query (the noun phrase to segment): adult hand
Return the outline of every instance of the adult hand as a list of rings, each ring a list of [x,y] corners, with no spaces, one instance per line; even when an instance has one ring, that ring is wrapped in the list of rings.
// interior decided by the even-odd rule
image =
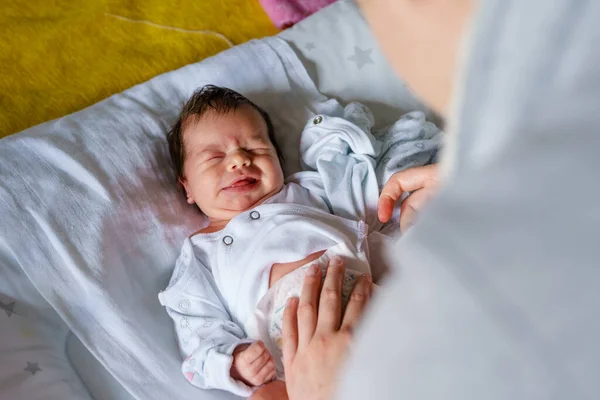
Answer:
[[[290,400],[331,400],[336,381],[350,344],[352,331],[358,321],[371,294],[371,278],[367,275],[361,277],[355,285],[343,316],[341,295],[342,283],[345,269],[341,259],[334,257],[330,264],[321,290],[321,269],[316,266],[311,266],[308,271],[301,294],[300,299],[294,298],[289,299],[283,317],[283,357],[287,391]]]
[[[385,185],[379,198],[378,211],[378,216],[381,222],[387,222],[391,218],[396,201],[400,198],[403,192],[413,192],[401,202],[400,225],[401,232],[404,232],[414,224],[418,213],[423,206],[428,203],[437,190],[438,182],[438,168],[437,164],[431,164],[426,166],[410,168],[393,174]]]

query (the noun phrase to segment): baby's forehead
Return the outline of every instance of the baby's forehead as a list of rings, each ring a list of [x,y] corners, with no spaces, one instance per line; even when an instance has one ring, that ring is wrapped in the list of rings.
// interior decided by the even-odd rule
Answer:
[[[201,115],[190,115],[182,122],[183,140],[186,145],[199,146],[236,139],[240,140],[265,141],[270,142],[268,128],[266,122],[261,114],[251,106],[243,105],[234,109],[223,111],[211,110],[206,112]]]

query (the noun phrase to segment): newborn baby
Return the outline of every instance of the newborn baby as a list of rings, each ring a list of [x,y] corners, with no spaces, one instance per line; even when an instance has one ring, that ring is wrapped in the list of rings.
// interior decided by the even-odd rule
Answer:
[[[197,205],[207,218],[208,224],[185,240],[168,287],[158,297],[173,320],[184,360],[182,370],[187,380],[198,387],[222,389],[247,398],[253,389],[277,377],[283,379],[281,356],[281,319],[286,299],[299,294],[308,265],[316,264],[324,268],[331,259],[342,258],[346,266],[343,295],[344,305],[356,278],[371,273],[369,264],[374,247],[386,240],[379,232],[383,227],[376,218],[380,185],[396,171],[431,162],[438,146],[439,131],[418,112],[410,113],[377,135],[372,135],[373,116],[365,106],[356,102],[336,109],[337,116],[318,115],[310,119],[302,133],[300,151],[305,170],[284,179],[273,127],[268,115],[251,101],[232,90],[208,85],[197,91],[186,104],[168,136],[171,157],[188,203]]]

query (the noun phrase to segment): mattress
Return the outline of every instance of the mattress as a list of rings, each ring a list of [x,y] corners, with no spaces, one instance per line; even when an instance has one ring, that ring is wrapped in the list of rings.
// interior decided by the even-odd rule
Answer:
[[[275,37],[243,44],[204,61],[164,74],[79,112],[0,140],[0,222],[0,399],[116,399],[189,398],[201,393],[182,378],[172,323],[158,302],[157,294],[167,283],[184,237],[199,224],[201,216],[192,211],[178,193],[168,157],[165,134],[183,102],[195,88],[208,82],[231,87],[245,94],[270,112],[286,157],[285,173],[297,171],[297,135],[309,116],[326,111],[332,102],[360,101],[372,108],[378,127],[396,120],[405,111],[425,109],[391,70],[354,3],[341,0]],[[201,398],[228,399],[236,396],[218,391],[203,392]]]

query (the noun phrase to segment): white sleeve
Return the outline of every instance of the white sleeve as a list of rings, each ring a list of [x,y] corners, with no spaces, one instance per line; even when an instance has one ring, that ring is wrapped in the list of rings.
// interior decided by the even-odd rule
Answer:
[[[380,185],[385,184],[394,173],[410,168],[437,162],[438,149],[440,148],[442,137],[441,131],[431,122],[427,121],[424,112],[414,111],[405,114],[393,124],[375,131],[374,135],[381,144],[381,154],[377,161],[376,172]]]
[[[377,207],[380,190],[393,173],[410,167],[427,164],[434,159],[439,145],[439,130],[432,124],[426,121],[423,113],[419,112],[408,113],[395,123],[372,134],[374,120],[369,108],[359,103],[350,103],[344,110],[344,118],[319,115],[313,118],[306,126],[302,134],[300,148],[303,167],[319,175],[322,187],[311,187],[310,189],[321,192],[332,213],[350,219],[361,219],[369,225],[371,231],[380,229],[381,225],[377,217]],[[303,173],[299,173],[297,178],[301,181]]]
[[[354,107],[361,107],[368,112],[367,108],[357,103],[350,103],[345,110],[345,118],[318,115],[309,122],[302,133],[300,148],[303,168],[318,172],[321,179],[326,201],[332,213],[350,219],[359,219],[367,223],[372,230],[377,222],[378,183],[375,172],[376,160],[380,152],[380,145],[370,132],[373,118],[370,112],[360,115],[361,120],[354,119],[360,126],[348,120],[347,115],[358,115],[354,112]]]
[[[188,252],[185,245],[179,258],[169,287],[159,294],[159,299],[169,315],[173,319],[180,349],[183,357],[182,371],[188,381],[194,385],[204,389],[222,389],[243,397],[249,397],[254,390],[241,382],[235,380],[229,375],[233,359],[232,354],[237,345],[253,342],[248,340],[242,328],[233,322],[225,306],[210,270],[195,257],[190,247]]]
[[[427,121],[424,112],[414,111],[405,114],[393,124],[378,130],[374,132],[374,136],[381,142],[381,153],[376,166],[376,173],[380,191],[394,173],[407,169],[437,162],[438,152],[443,138],[442,132],[431,122]],[[390,221],[383,226],[381,233],[392,233],[399,228],[400,202],[397,202]],[[399,200],[403,200],[410,193],[404,193]]]

